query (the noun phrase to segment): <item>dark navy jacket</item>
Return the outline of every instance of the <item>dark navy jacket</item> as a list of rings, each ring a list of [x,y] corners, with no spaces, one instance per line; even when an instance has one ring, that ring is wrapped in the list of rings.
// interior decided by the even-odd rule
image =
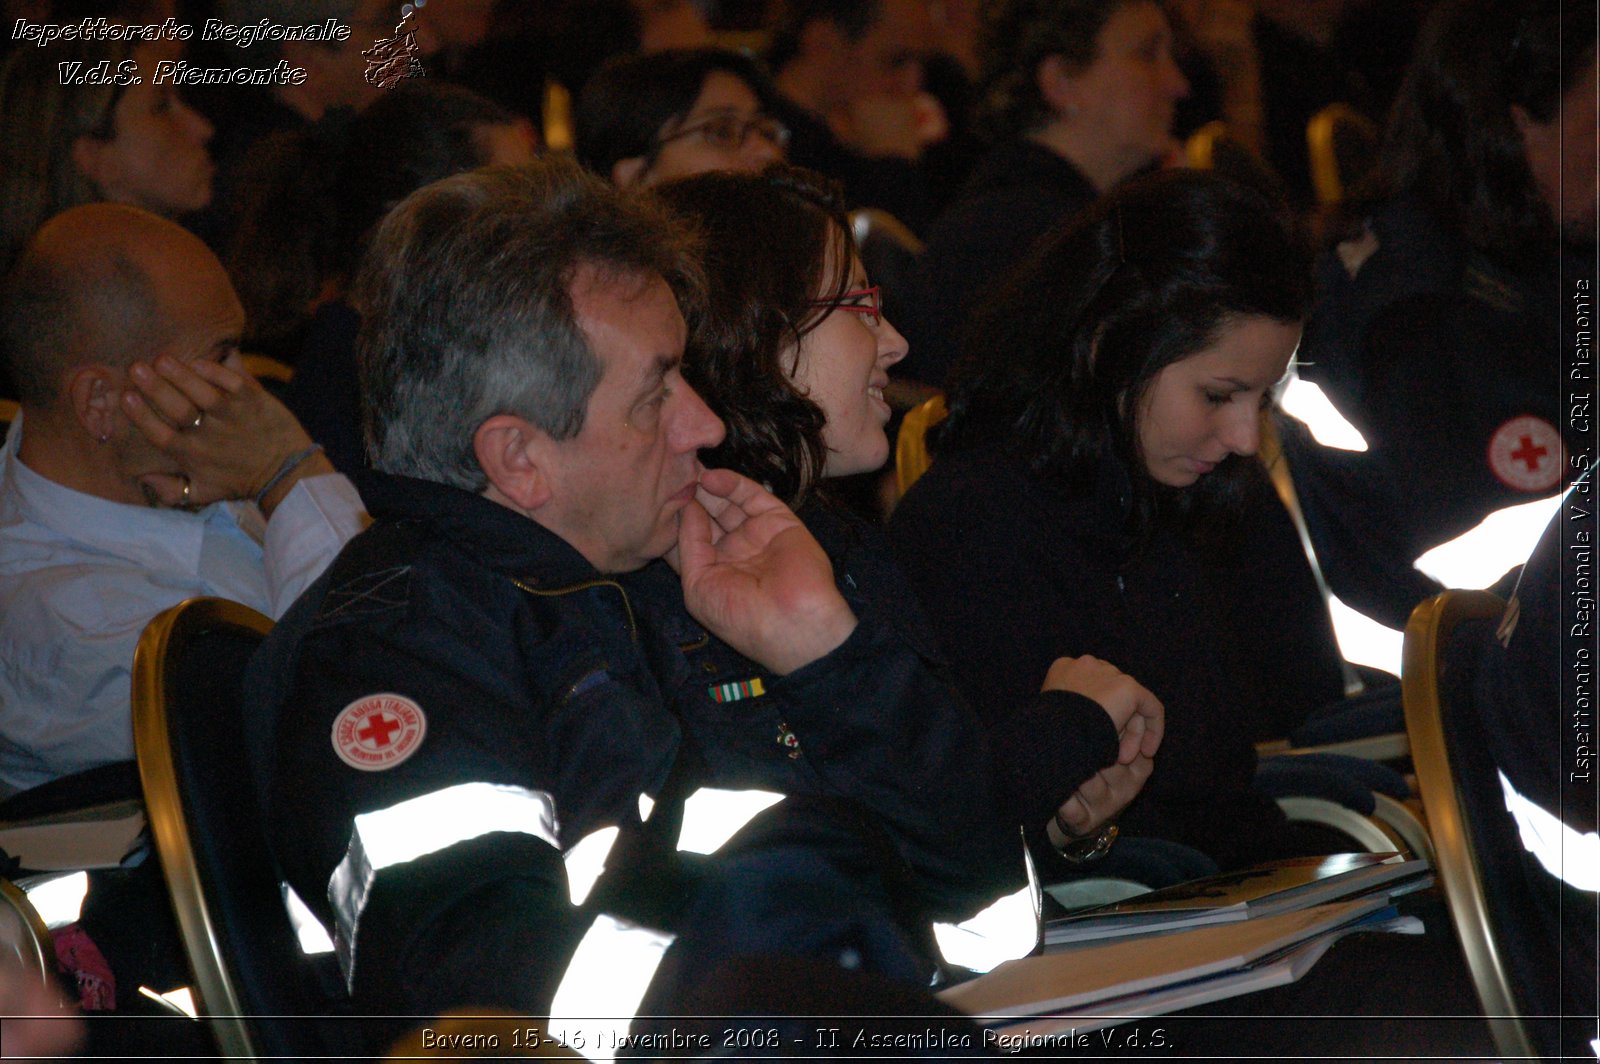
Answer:
[[[1359,452],[1321,446],[1296,423],[1287,422],[1283,442],[1317,556],[1333,593],[1357,610],[1393,628],[1403,628],[1415,604],[1442,589],[1413,565],[1421,555],[1471,529],[1492,511],[1556,494],[1576,471],[1562,451],[1576,451],[1593,424],[1586,405],[1578,422],[1563,416],[1563,395],[1578,390],[1562,384],[1564,351],[1573,351],[1571,308],[1563,305],[1563,293],[1578,292],[1575,269],[1561,279],[1557,249],[1552,248],[1547,269],[1518,275],[1491,263],[1417,204],[1402,199],[1385,206],[1368,223],[1377,249],[1347,264],[1339,251],[1329,252],[1319,267],[1317,301],[1299,353],[1301,376],[1317,384],[1365,439],[1369,449]]]
[[[280,719],[268,793],[276,850],[292,884],[325,921],[348,930],[355,993],[383,1010],[429,1014],[458,1004],[499,1005],[543,1015],[588,918],[570,899],[563,854],[602,828],[640,832],[640,793],[659,799],[677,761],[697,786],[766,790],[796,797],[778,819],[803,823],[785,839],[824,837],[816,853],[856,847],[850,863],[875,879],[842,908],[870,910],[882,898],[936,920],[966,917],[994,898],[997,884],[1019,879],[1016,839],[996,813],[986,749],[976,725],[932,679],[923,657],[887,618],[867,610],[852,637],[825,658],[782,678],[762,675],[687,617],[672,572],[660,564],[621,580],[598,572],[560,539],[519,515],[468,492],[405,478],[374,476],[362,486],[375,526],[351,542],[330,570],[280,623],[257,660],[268,680],[254,697]],[[472,783],[548,803],[548,831],[459,831],[460,841],[383,869],[352,865],[354,818]],[[337,755],[337,721],[347,708],[378,692],[400,695],[426,716],[426,732],[404,760],[378,771],[352,768]],[[358,915],[340,925],[337,868],[366,874]],[[716,888],[698,888],[700,900],[647,898],[655,916],[704,910]],[[733,941],[727,951],[772,947],[772,942]],[[757,824],[744,834],[758,840],[782,833]],[[418,821],[419,835],[443,830]]]

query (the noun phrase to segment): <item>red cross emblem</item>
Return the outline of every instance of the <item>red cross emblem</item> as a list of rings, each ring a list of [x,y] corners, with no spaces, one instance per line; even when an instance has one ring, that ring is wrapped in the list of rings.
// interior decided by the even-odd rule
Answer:
[[[1542,418],[1524,415],[1508,420],[1496,430],[1489,443],[1487,456],[1491,471],[1503,483],[1514,490],[1526,492],[1542,492],[1555,488],[1561,480],[1564,459],[1561,439],[1555,428]]]
[[[346,706],[335,719],[332,730],[332,739],[335,752],[346,765],[362,771],[382,771],[398,765],[414,754],[426,733],[426,717],[416,702],[397,694],[384,693],[367,696]]]
[[[380,748],[390,745],[392,733],[403,728],[397,718],[385,715],[382,711],[371,713],[367,718],[367,726],[357,731],[357,737],[372,745]]]

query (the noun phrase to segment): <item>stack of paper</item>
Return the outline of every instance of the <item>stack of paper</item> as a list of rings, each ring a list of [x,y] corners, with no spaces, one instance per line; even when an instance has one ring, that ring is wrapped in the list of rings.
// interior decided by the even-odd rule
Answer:
[[[125,800],[23,820],[0,823],[0,850],[18,861],[20,868],[29,871],[50,871],[116,867],[139,845],[146,823],[142,802]]]
[[[1136,896],[1124,901],[1074,913],[1047,922],[1045,933],[1046,950],[1073,947],[1081,943],[1255,919],[1339,899],[1380,893],[1385,898],[1423,888],[1432,882],[1426,861],[1401,859],[1398,854],[1358,853],[1284,860],[1193,881]]]
[[[986,975],[942,992],[941,999],[1008,1037],[1048,1037],[1071,1029],[1088,1030],[1134,1018],[1152,1016],[1298,980],[1337,938],[1353,930],[1421,931],[1420,921],[1396,915],[1383,896],[1373,896],[1157,936],[1139,936],[1008,962]]]

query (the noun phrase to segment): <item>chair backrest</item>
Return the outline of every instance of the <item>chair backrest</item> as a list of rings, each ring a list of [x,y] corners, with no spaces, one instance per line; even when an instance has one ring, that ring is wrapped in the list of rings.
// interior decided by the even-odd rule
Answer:
[[[899,494],[903,495],[931,464],[931,458],[926,445],[926,433],[946,417],[947,411],[943,395],[935,395],[907,412],[901,424],[896,443],[895,460],[896,481]]]
[[[270,356],[252,353],[243,353],[240,359],[246,371],[259,380],[281,384],[287,384],[292,380],[294,371],[292,367]]]
[[[1308,121],[1306,136],[1313,187],[1319,204],[1330,205],[1340,203],[1376,163],[1381,135],[1377,124],[1345,103],[1333,103],[1318,112]]]
[[[1281,197],[1283,190],[1282,182],[1269,163],[1231,132],[1226,123],[1219,120],[1205,124],[1185,141],[1184,151],[1189,165],[1195,169],[1210,170],[1234,179],[1271,197]]]
[[[1275,490],[1289,515],[1319,592],[1327,608],[1332,612],[1333,595],[1320,565],[1290,471],[1287,456],[1280,439],[1275,416],[1270,409],[1262,413],[1258,458],[1266,468]],[[1340,663],[1346,697],[1358,696],[1364,689],[1364,683],[1352,665],[1341,654]]]
[[[1537,1057],[1524,1017],[1524,995],[1510,955],[1506,915],[1520,903],[1514,895],[1518,876],[1504,873],[1504,861],[1518,855],[1517,830],[1500,797],[1494,765],[1480,722],[1466,702],[1471,690],[1472,656],[1446,653],[1458,631],[1468,625],[1487,632],[1504,611],[1505,603],[1490,592],[1452,590],[1426,600],[1413,611],[1405,633],[1402,680],[1405,713],[1416,776],[1435,851],[1435,867],[1482,1006],[1499,1050],[1507,1057]]]
[[[271,621],[247,607],[218,599],[198,598],[174,606],[149,622],[138,644],[133,669],[133,714],[136,751],[149,821],[194,978],[197,1009],[207,1019],[224,1055],[250,1060],[265,1056],[297,1058],[361,1052],[357,1031],[310,1018],[324,1015],[338,1002],[337,979],[329,980],[319,959],[304,956],[286,911],[251,770],[240,711],[243,676],[251,655],[270,630]],[[267,1023],[255,1017],[308,1017]]]
[[[263,385],[266,391],[280,400],[285,400],[294,374],[293,367],[267,355],[252,353],[242,353],[241,359],[244,369]]]
[[[0,879],[0,957],[8,957],[19,963],[28,976],[48,985],[52,984],[56,965],[51,937],[43,919],[30,902],[23,890],[8,880]]]

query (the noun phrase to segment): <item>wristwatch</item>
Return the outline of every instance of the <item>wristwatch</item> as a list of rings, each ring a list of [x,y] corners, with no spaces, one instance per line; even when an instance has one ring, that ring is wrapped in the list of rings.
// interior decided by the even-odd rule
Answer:
[[[1118,826],[1112,822],[1107,822],[1095,833],[1081,836],[1075,835],[1064,825],[1058,813],[1047,825],[1047,838],[1063,859],[1073,864],[1087,864],[1103,858],[1110,850],[1120,832]]]

